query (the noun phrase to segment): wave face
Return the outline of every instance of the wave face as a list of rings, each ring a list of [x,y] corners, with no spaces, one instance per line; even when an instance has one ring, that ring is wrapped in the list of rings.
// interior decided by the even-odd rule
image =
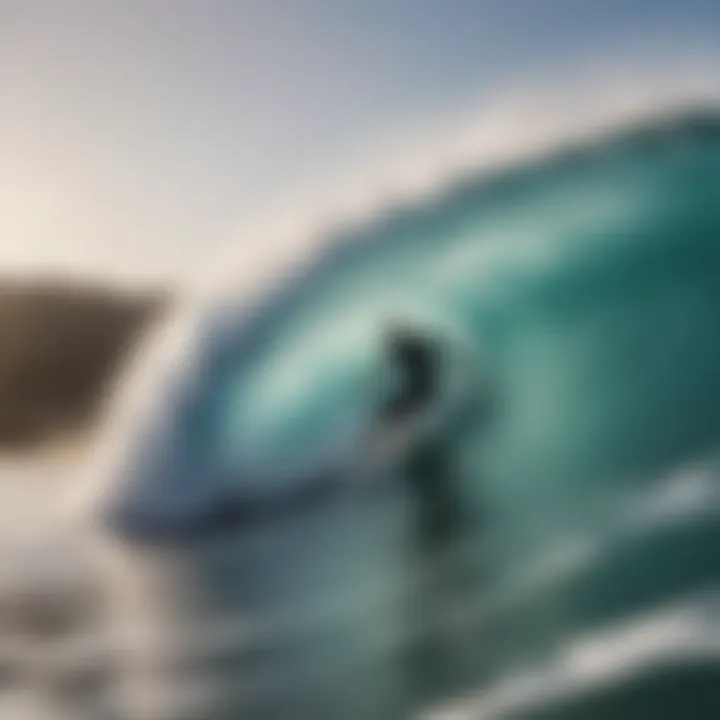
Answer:
[[[490,427],[469,425],[454,439],[461,462],[463,505],[489,508],[498,533],[500,573],[473,602],[486,647],[495,641],[504,647],[475,708],[450,708],[448,717],[518,717],[522,710],[496,700],[506,683],[530,703],[561,702],[558,683],[578,687],[572,677],[544,677],[535,698],[512,663],[532,657],[534,649],[619,618],[631,618],[678,601],[661,617],[701,613],[703,635],[716,643],[702,657],[716,655],[720,625],[696,596],[714,586],[719,575],[717,502],[715,461],[684,469],[686,463],[713,456],[720,430],[720,116],[710,112],[657,121],[491,175],[465,177],[431,201],[396,208],[359,227],[340,230],[319,260],[271,293],[265,303],[238,317],[221,310],[198,330],[193,363],[184,377],[166,380],[162,406],[125,456],[122,473],[140,484],[158,486],[157,504],[182,496],[189,507],[220,488],[216,476],[270,495],[280,483],[303,482],[319,459],[350,444],[369,413],[377,369],[378,340],[387,319],[403,318],[473,350],[482,373],[497,388],[498,412]],[[501,666],[509,679],[496,679]]]

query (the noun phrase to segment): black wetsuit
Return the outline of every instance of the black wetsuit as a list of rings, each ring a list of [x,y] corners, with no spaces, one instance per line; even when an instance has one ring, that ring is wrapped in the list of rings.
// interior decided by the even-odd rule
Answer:
[[[388,344],[388,353],[391,367],[400,374],[398,387],[382,402],[381,415],[384,422],[390,425],[402,422],[432,406],[439,396],[441,388],[440,347],[431,340],[408,333],[398,333],[390,336]],[[423,542],[435,543],[450,536],[457,523],[455,488],[449,485],[449,459],[447,449],[439,439],[426,438],[408,454],[403,463],[403,474],[418,505],[419,537]]]

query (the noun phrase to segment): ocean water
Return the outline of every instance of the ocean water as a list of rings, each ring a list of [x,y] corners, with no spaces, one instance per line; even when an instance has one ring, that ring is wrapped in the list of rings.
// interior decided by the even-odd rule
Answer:
[[[111,540],[110,584],[116,622],[129,643],[120,658],[125,716],[152,719],[209,718],[711,718],[720,710],[720,491],[717,449],[720,422],[720,113],[705,110],[649,120],[495,172],[464,175],[434,196],[388,209],[370,220],[337,228],[317,258],[250,307],[221,306],[204,316],[159,380],[147,413],[117,445],[104,509],[130,519],[128,534]],[[493,389],[491,419],[470,415],[437,433],[442,460],[433,472],[451,521],[441,533],[428,533],[409,470],[345,482],[357,463],[353,449],[372,415],[379,379],[382,330],[391,320],[404,319],[470,359],[460,377],[469,398],[480,380]],[[239,517],[218,535],[163,533],[232,499],[251,498],[264,512]],[[291,503],[326,466],[332,460],[334,489]],[[153,542],[132,533],[137,518],[159,530]]]

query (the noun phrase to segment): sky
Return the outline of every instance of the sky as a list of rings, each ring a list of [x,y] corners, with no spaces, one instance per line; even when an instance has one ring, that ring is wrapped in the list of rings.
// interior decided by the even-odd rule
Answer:
[[[17,272],[53,271],[96,274],[140,281],[183,281],[231,254],[241,263],[263,240],[247,229],[272,216],[310,185],[331,185],[348,168],[378,164],[396,147],[469,112],[481,110],[510,87],[520,92],[548,79],[572,75],[579,84],[600,67],[621,81],[626,73],[676,67],[692,59],[697,67],[720,59],[720,5],[714,0],[209,0],[0,0],[0,270]]]

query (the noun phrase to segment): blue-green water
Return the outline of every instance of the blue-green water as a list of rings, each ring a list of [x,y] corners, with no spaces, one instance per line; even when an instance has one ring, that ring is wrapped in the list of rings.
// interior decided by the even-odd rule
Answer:
[[[271,498],[289,483],[302,483],[325,456],[342,457],[371,411],[377,371],[378,340],[387,319],[407,318],[470,353],[498,399],[491,424],[467,422],[444,437],[452,466],[441,477],[458,512],[456,526],[440,540],[423,538],[404,477],[390,477],[381,486],[351,491],[292,515],[181,551],[193,557],[191,581],[223,596],[216,606],[243,618],[263,617],[275,630],[253,657],[221,661],[217,674],[240,678],[271,677],[270,689],[227,717],[393,718],[460,701],[459,717],[714,718],[720,703],[720,631],[717,583],[720,572],[720,504],[715,456],[720,430],[720,115],[700,113],[603,138],[490,176],[463,178],[434,199],[399,207],[357,228],[339,229],[332,251],[220,332],[211,324],[202,327],[191,382],[169,381],[169,421],[150,434],[145,427],[123,471],[150,488],[149,505],[186,497],[186,507],[208,495],[250,488]]]

